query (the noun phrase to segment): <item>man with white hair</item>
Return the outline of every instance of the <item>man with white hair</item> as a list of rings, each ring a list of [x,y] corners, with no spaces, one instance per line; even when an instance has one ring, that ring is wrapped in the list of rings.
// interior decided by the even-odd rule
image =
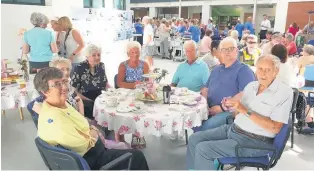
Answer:
[[[207,64],[202,61],[202,60],[197,58],[197,53],[196,51],[197,47],[196,43],[192,40],[191,40],[184,42],[184,48],[187,59],[185,62],[180,64],[177,69],[173,77],[171,85],[177,87],[184,87],[188,88],[188,89],[196,92],[200,92],[206,84],[207,81],[209,76],[209,70]]]
[[[144,23],[143,40],[143,48],[145,60],[148,64],[150,69],[152,69],[153,65],[153,59],[152,57],[154,53],[154,40],[153,42],[154,35],[154,31],[152,25],[150,23],[150,17],[146,16],[144,16],[142,20],[143,25]]]
[[[255,157],[267,155],[268,151],[248,148],[241,148],[236,151],[235,149],[237,145],[252,146],[263,148],[272,147],[274,138],[280,131],[283,125],[288,123],[289,115],[293,99],[293,91],[289,86],[276,79],[276,77],[279,71],[280,61],[276,56],[270,55],[259,57],[257,64],[257,69],[256,73],[258,81],[251,82],[245,87],[241,100],[235,99],[229,99],[224,102],[224,107],[234,111],[235,120],[233,124],[229,125],[225,124],[217,128],[192,134],[190,138],[187,150],[187,169],[204,170],[215,170],[214,165],[214,160],[218,158],[227,157],[236,157],[236,152],[241,157]]]
[[[231,113],[223,109],[221,104],[222,104],[223,99],[231,97],[238,99],[242,96],[242,92],[249,82],[255,81],[255,76],[252,70],[246,65],[240,62],[237,57],[238,53],[237,44],[234,38],[228,37],[221,41],[220,45],[221,59],[221,64],[215,67],[212,71],[206,85],[202,90],[202,95],[207,99],[209,115],[209,119],[203,122],[202,126],[198,128],[194,128],[195,133],[197,131],[211,129],[218,127],[226,123],[226,118],[231,115]]]

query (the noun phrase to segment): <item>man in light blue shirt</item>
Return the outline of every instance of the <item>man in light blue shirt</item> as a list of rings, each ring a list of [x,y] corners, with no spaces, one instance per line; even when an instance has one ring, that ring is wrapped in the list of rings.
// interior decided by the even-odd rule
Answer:
[[[197,59],[196,50],[197,45],[196,44],[193,40],[189,40],[184,43],[184,49],[187,57],[187,61],[184,62],[179,65],[173,77],[172,82],[172,86],[179,87],[185,87],[192,91],[199,92],[203,89],[206,84],[209,77],[209,70],[207,64],[202,61],[203,60]]]
[[[199,59],[197,59],[196,50],[196,44],[193,40],[189,40],[184,43],[184,48],[187,58],[187,60],[179,65],[176,72],[175,73],[172,80],[172,86],[179,87],[184,87],[188,88],[188,89],[196,92],[200,92],[202,88],[206,85],[209,75],[209,71],[208,67],[205,62]]]
[[[235,30],[237,30],[239,34],[239,42],[241,40],[243,31],[244,29],[244,25],[240,22],[242,21],[238,20],[236,26],[235,25]]]

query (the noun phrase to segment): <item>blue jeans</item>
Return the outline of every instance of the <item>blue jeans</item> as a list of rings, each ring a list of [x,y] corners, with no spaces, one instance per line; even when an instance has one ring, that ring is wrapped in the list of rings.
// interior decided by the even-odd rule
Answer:
[[[233,128],[234,124],[230,125],[223,125],[219,127],[205,131],[195,133],[190,136],[188,145],[187,150],[187,156],[186,160],[188,170],[218,170],[214,166],[214,160],[218,158],[229,157],[236,157],[235,148],[238,144],[243,145],[248,145],[262,147],[269,147],[273,144],[268,144],[262,141],[255,139],[249,137],[239,133],[235,132]],[[239,151],[239,156],[244,157],[253,157],[264,156],[269,152],[260,150],[252,149],[243,149]]]
[[[227,117],[232,115],[232,113],[228,112],[223,112],[219,113],[213,116],[207,120],[205,121],[203,121],[202,125],[199,127],[197,127],[193,128],[194,133],[195,132],[202,131],[210,129],[216,128],[222,125],[226,124],[226,119]]]

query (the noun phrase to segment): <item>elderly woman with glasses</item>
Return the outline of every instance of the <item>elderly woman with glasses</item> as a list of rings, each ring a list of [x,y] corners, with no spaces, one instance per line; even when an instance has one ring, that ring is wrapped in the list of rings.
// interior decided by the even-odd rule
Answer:
[[[38,69],[44,68],[49,66],[49,62],[50,62],[53,56],[53,53],[57,53],[59,51],[58,50],[55,39],[51,31],[46,30],[47,24],[49,23],[49,19],[44,14],[35,12],[30,15],[31,16],[30,21],[34,26],[35,27],[24,33],[24,42],[22,50],[23,51],[23,55],[25,55],[29,54],[29,62],[30,72],[32,73],[36,73]]]
[[[72,68],[71,66],[71,62],[67,59],[59,57],[57,57],[52,60],[49,65],[50,67],[54,67],[59,69],[63,72],[63,76],[64,80],[68,80],[68,84],[70,84],[70,73]],[[67,102],[71,105],[79,112],[84,115],[84,106],[82,101],[80,97],[78,96],[73,87],[69,86],[68,91],[68,93]],[[42,103],[37,100],[37,101],[34,105],[33,110],[37,113],[39,113],[40,109],[41,109]]]
[[[99,132],[97,128],[89,125],[87,120],[76,110],[66,102],[68,95],[68,79],[64,78],[61,70],[52,67],[50,68],[44,68],[37,73],[34,79],[34,85],[37,91],[44,97],[44,101],[42,105],[42,109],[40,111],[38,123],[38,136],[44,141],[53,146],[61,145],[63,147],[77,153],[85,159],[92,170],[98,170],[103,166],[126,153],[133,153],[132,157],[131,170],[148,170],[148,166],[145,157],[142,152],[135,150],[122,150],[106,149],[99,138]],[[125,161],[112,168],[116,170],[121,170],[128,167],[128,161]]]
[[[247,46],[240,51],[239,54],[240,61],[246,64],[253,66],[258,57],[260,56],[262,52],[258,47],[257,43],[258,39],[257,36],[253,35],[249,35],[247,38],[246,46],[247,44]]]
[[[76,89],[76,91],[81,98],[84,102],[84,106],[85,116],[93,120],[92,112],[93,114],[93,107],[95,99],[100,95],[102,90],[106,90],[109,86],[106,74],[105,67],[104,63],[101,62],[101,48],[91,43],[86,50],[87,54],[87,60],[80,63],[75,67],[71,77],[72,82],[72,86]]]

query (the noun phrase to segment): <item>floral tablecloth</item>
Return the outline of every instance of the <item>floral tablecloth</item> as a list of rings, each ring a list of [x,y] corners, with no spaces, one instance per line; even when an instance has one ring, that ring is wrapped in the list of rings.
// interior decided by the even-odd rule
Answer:
[[[20,89],[19,85],[18,84],[6,85],[2,86],[1,95],[1,109],[3,110],[14,109],[20,107],[26,107],[29,102],[35,98],[38,97],[38,93],[34,88],[33,84],[33,80],[34,76],[32,75],[30,75],[30,79],[29,80],[26,84],[26,86],[24,89]]]
[[[182,135],[185,129],[192,128],[196,126],[200,126],[203,120],[206,120],[208,117],[208,111],[206,99],[202,97],[195,106],[185,106],[181,104],[163,104],[162,102],[156,103],[155,102],[145,103],[146,110],[142,113],[121,113],[117,112],[116,107],[109,107],[101,102],[108,97],[106,94],[101,94],[95,101],[94,110],[93,114],[98,124],[104,127],[108,127],[109,130],[113,130],[119,134],[134,134],[140,136],[146,134],[150,134],[154,135],[158,137],[165,133],[170,134],[176,131]],[[133,94],[123,98],[127,101],[131,101],[135,99]],[[174,95],[170,97],[173,99],[180,98]],[[191,94],[200,96],[200,94],[193,92]],[[187,96],[182,98],[188,98]],[[185,110],[178,110],[183,109]]]

